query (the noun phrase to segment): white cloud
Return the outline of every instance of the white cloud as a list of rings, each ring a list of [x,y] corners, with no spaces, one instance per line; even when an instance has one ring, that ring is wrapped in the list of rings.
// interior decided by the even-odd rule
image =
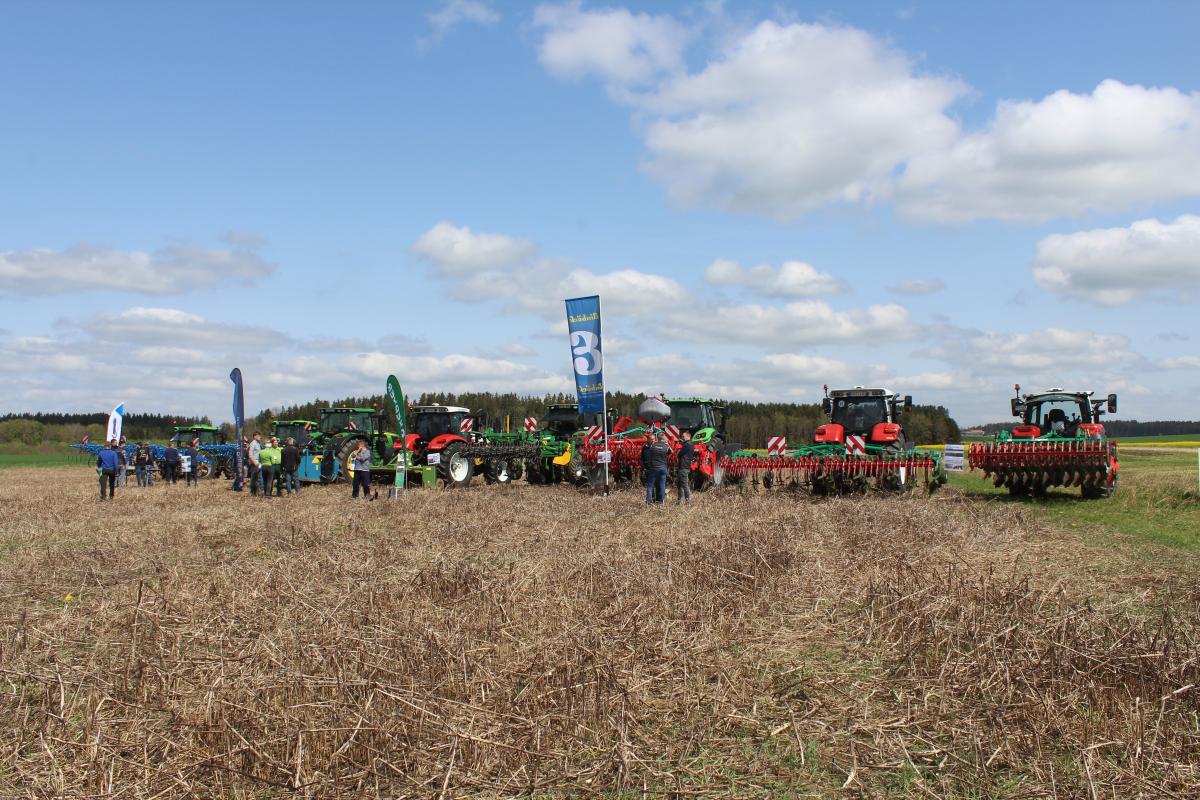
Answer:
[[[656,355],[639,358],[635,363],[637,370],[658,373],[690,370],[694,368],[694,363],[689,357],[676,353],[665,353]]]
[[[705,279],[709,284],[717,286],[742,286],[762,295],[795,298],[839,293],[847,290],[843,283],[833,276],[819,271],[810,264],[799,261],[785,261],[777,270],[765,264],[746,269],[734,260],[716,259],[705,270]]]
[[[429,47],[439,43],[456,28],[465,23],[489,26],[494,25],[501,20],[500,14],[492,8],[490,4],[481,0],[442,0],[440,8],[426,15],[430,28],[430,35],[418,42],[423,47]]]
[[[793,218],[826,204],[866,201],[888,193],[896,166],[918,153],[948,147],[957,135],[957,126],[944,109],[964,91],[958,80],[916,75],[908,57],[861,30],[806,24],[781,25],[767,20],[711,59],[701,72],[668,79],[640,101],[641,109],[657,116],[646,128],[646,143],[651,155],[646,169],[665,183],[672,198],[687,205],[706,203],[734,211],[758,213],[777,218]]]
[[[23,295],[53,295],[93,290],[108,290],[150,295],[170,295],[208,288],[231,281],[247,285],[272,273],[275,267],[250,248],[224,249],[199,247],[186,244],[172,245],[153,252],[124,251],[98,245],[78,244],[64,250],[37,249],[0,252],[0,291],[18,292]]]
[[[945,289],[945,281],[935,278],[924,278],[922,279],[909,279],[892,286],[887,287],[891,293],[903,295],[925,295],[937,293]]]
[[[577,78],[591,74],[616,84],[637,84],[649,81],[662,73],[681,69],[683,50],[689,37],[688,30],[671,17],[636,14],[621,8],[607,8],[594,11],[584,11],[579,1],[555,5],[541,5],[534,11],[534,27],[543,31],[538,53],[541,63],[552,73],[561,78]]]
[[[1130,340],[1123,335],[1103,334],[1088,330],[1050,327],[1045,329],[1026,333],[1013,333],[989,331],[949,332],[938,337],[940,342],[925,351],[930,355],[957,365],[976,375],[994,376],[1008,374],[1016,380],[1032,375],[1052,382],[1080,372],[1132,365],[1142,358],[1130,349]]]
[[[497,348],[500,353],[509,357],[524,358],[535,356],[538,352],[530,347],[519,342],[509,342],[501,345]]]
[[[982,218],[1032,222],[1200,195],[1200,93],[1103,81],[1088,95],[1059,90],[1043,98],[999,100],[991,121],[976,130],[964,129],[950,108],[969,91],[963,81],[918,72],[911,57],[865,31],[843,26],[765,21],[746,31],[722,31],[700,68],[689,72],[682,54],[690,39],[676,20],[614,9],[585,13],[578,4],[539,8],[540,58],[550,73],[566,79],[592,74],[607,82],[612,98],[631,107],[649,153],[644,168],[663,183],[673,201],[789,220],[826,205],[894,201],[903,218],[956,224]]]
[[[898,184],[898,208],[905,216],[939,222],[963,222],[979,218],[1036,221],[1094,211],[1116,211],[1141,203],[1200,195],[1200,93],[1187,94],[1174,88],[1148,88],[1106,79],[1088,96],[1060,90],[1039,101],[1001,101],[988,129],[961,136],[952,146],[913,154]]]
[[[115,314],[99,314],[80,323],[79,327],[90,337],[102,343],[149,346],[170,342],[173,346],[199,348],[220,352],[254,352],[262,348],[263,342],[270,341],[281,347],[292,342],[289,337],[262,327],[212,321],[192,313],[170,308],[135,307]]]
[[[475,273],[506,268],[526,261],[535,255],[536,247],[532,242],[499,234],[485,233],[476,233],[466,226],[457,226],[442,220],[420,236],[412,246],[413,253],[433,263],[442,275],[463,276]]]
[[[1161,366],[1168,369],[1200,369],[1200,356],[1190,355],[1180,357],[1168,358],[1161,362]]]
[[[864,310],[837,311],[823,301],[805,301],[776,306],[752,304],[674,311],[669,314],[661,331],[664,336],[687,339],[749,343],[781,348],[819,344],[890,342],[913,338],[920,332],[905,308],[895,304],[874,305]]]
[[[1121,305],[1143,297],[1157,296],[1176,299],[1200,288],[1200,216],[1184,215],[1169,224],[1150,219],[1135,222],[1127,228],[1098,229],[1070,234],[1049,236],[1039,241],[1033,267],[1033,277],[1038,286],[1050,292],[1109,306]]]

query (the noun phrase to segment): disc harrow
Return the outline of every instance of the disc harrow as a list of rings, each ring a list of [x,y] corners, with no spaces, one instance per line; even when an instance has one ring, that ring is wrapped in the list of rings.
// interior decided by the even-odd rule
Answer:
[[[1111,493],[1115,486],[1119,466],[1116,444],[1104,438],[1079,438],[1069,439],[1035,439],[1027,441],[1003,440],[971,444],[968,453],[969,467],[983,471],[985,476],[992,479],[995,486],[1007,488],[1011,491],[1040,493],[1051,487],[1080,487],[1087,495]]]
[[[946,481],[939,454],[913,450],[899,451],[868,445],[865,454],[849,454],[840,445],[807,445],[774,456],[753,451],[739,451],[720,460],[728,480],[766,489],[789,488],[820,495],[853,493],[874,490],[888,492],[907,492],[920,480],[931,492]]]

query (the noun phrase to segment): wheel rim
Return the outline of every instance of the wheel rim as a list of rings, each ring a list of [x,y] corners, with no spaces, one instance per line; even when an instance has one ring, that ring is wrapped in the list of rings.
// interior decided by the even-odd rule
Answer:
[[[453,481],[458,482],[465,480],[469,467],[469,462],[466,456],[459,454],[454,454],[450,456],[448,472]]]
[[[510,476],[508,466],[506,463],[500,462],[497,466],[494,471],[496,481],[502,483],[506,483],[510,481]]]

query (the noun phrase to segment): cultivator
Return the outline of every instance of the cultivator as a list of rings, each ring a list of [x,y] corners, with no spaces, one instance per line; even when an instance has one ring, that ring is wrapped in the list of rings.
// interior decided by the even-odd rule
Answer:
[[[913,450],[901,451],[867,444],[862,452],[848,453],[842,445],[816,444],[772,454],[750,451],[740,451],[720,459],[726,480],[732,483],[746,483],[766,489],[790,489],[818,495],[847,494],[872,490],[906,492],[920,481],[931,491],[945,481],[940,454]]]
[[[1023,421],[1011,431],[999,431],[991,441],[972,443],[967,454],[970,468],[981,470],[998,487],[1005,487],[1014,495],[1032,494],[1039,495],[1053,487],[1079,487],[1084,498],[1096,499],[1110,496],[1116,489],[1119,470],[1116,444],[1108,440],[1099,418],[1104,413],[1116,413],[1117,401],[1115,393],[1102,400],[1091,400],[1092,392],[1065,392],[1061,389],[1051,389],[1042,393],[1021,395],[1017,384],[1017,397],[1012,400],[1012,413]]]
[[[221,476],[222,472],[217,466],[216,456],[231,457],[233,445],[208,445],[198,449],[197,461],[195,468],[197,476],[201,478],[211,477],[215,478]],[[88,453],[94,458],[107,446],[101,443],[79,443],[71,446],[75,449]],[[149,445],[152,458],[156,463],[161,464],[165,456],[165,447],[155,444]],[[132,468],[137,445],[128,443],[123,447],[126,457],[126,463]],[[218,450],[217,455],[211,452],[214,448]],[[229,448],[228,453],[222,448]]]

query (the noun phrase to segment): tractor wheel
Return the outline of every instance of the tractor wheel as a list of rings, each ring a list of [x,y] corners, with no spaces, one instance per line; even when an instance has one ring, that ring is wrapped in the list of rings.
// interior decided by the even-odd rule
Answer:
[[[466,446],[460,442],[452,442],[442,450],[439,467],[439,474],[447,488],[465,487],[469,485],[474,473],[474,460],[464,452]]]
[[[362,439],[355,437],[344,440],[337,449],[336,460],[341,466],[341,474],[347,476],[350,474],[352,463],[352,457],[354,453],[358,448],[358,444]]]
[[[485,483],[490,484],[496,483],[503,484],[507,484],[511,482],[513,478],[509,468],[508,461],[502,458],[494,458],[487,461],[485,467]]]
[[[562,469],[564,480],[573,484],[578,485],[586,481],[587,477],[587,473],[581,452],[575,449],[572,453],[570,461]]]

